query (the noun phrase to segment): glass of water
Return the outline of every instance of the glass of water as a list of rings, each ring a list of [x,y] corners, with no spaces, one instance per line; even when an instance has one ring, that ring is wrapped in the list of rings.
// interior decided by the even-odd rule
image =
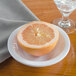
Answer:
[[[75,24],[72,20],[68,18],[71,13],[76,9],[76,0],[54,0],[55,4],[56,4],[58,9],[59,9],[61,14],[62,14],[62,18],[57,19],[53,21],[53,24],[60,26],[61,28],[65,30],[68,34],[74,32],[76,29],[75,28]]]

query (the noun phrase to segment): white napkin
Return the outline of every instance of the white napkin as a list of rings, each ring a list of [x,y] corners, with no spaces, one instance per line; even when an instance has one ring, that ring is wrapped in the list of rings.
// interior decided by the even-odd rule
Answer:
[[[9,35],[11,34],[13,30],[14,30],[18,27],[22,25],[31,21],[39,20],[25,5],[20,1],[22,0],[0,0],[0,63],[4,61],[5,60],[10,57],[10,55],[7,48],[7,43]]]

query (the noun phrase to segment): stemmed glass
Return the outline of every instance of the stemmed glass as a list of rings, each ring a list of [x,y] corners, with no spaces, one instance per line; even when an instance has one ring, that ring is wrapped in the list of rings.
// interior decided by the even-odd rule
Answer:
[[[53,21],[53,24],[60,26],[61,28],[65,30],[68,34],[74,32],[75,30],[75,24],[72,20],[68,18],[71,13],[76,9],[76,0],[54,0],[55,4],[56,4],[58,9],[59,9],[61,14],[62,14],[62,18],[57,19]]]

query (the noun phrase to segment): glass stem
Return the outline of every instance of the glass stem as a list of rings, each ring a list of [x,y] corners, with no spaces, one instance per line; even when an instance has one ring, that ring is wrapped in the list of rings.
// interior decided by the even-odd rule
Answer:
[[[62,16],[62,21],[68,21],[69,20],[68,16]]]
[[[62,18],[60,22],[59,23],[60,26],[66,28],[70,26],[71,26],[68,16],[62,16]]]

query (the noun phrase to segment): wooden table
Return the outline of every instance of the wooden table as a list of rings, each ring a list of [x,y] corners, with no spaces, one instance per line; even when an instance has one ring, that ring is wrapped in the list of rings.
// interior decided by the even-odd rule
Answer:
[[[52,66],[45,67],[41,68],[38,68],[26,66],[22,64],[19,63],[12,58],[12,57],[7,60],[1,64],[0,65],[0,76],[76,76],[76,32],[70,35],[69,36],[71,40],[71,49],[69,53],[65,59],[64,59],[60,62]],[[61,17],[61,15],[55,5],[53,1],[54,0],[23,0],[23,1],[32,11],[33,12],[35,13],[38,18],[42,20],[47,22],[51,22],[55,19]],[[74,11],[70,17],[72,19],[76,22],[76,11]]]

